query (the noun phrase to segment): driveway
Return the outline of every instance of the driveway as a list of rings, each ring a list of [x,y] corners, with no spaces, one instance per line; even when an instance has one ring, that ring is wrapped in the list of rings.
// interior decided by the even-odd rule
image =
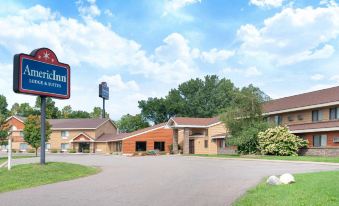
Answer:
[[[249,189],[253,187],[265,177],[271,175],[278,175],[286,172],[295,173],[300,173],[339,169],[339,165],[328,165],[301,163],[260,161],[230,160],[176,156],[140,157],[107,156],[101,155],[47,155],[47,161],[61,161],[101,167],[103,171],[99,174],[79,179],[10,192],[0,194],[0,206],[6,206],[25,205],[25,206],[48,205],[54,206],[69,205],[91,206],[96,205],[112,205],[116,206],[125,205],[147,206],[156,205],[184,206],[215,205],[229,205]],[[16,163],[24,163],[38,161],[35,157],[34,159],[16,159]]]

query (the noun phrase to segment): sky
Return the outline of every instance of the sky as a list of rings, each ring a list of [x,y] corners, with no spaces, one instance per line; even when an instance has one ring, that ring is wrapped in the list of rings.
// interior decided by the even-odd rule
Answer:
[[[10,107],[15,102],[28,102],[33,106],[35,100],[34,96],[13,93],[13,56],[18,53],[29,53],[36,48],[47,47],[55,52],[59,61],[71,65],[71,98],[67,100],[55,100],[59,108],[70,104],[74,110],[92,110],[94,106],[102,106],[102,101],[98,96],[98,84],[103,81],[107,82],[110,88],[110,100],[106,102],[106,110],[115,121],[125,114],[139,114],[138,101],[153,97],[164,97],[171,88],[175,88],[181,83],[193,78],[202,78],[206,75],[216,74],[221,78],[230,78],[238,88],[251,84],[259,87],[272,98],[278,98],[339,85],[338,53],[339,45],[339,4],[333,0],[147,0],[79,0],[75,1],[63,0],[49,0],[11,1],[1,0],[0,15],[0,93],[6,96]]]

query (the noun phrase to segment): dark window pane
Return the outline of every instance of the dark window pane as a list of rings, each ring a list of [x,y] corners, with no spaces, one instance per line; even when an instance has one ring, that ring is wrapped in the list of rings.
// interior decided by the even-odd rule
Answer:
[[[330,108],[330,120],[338,119],[337,118],[337,108]]]
[[[318,110],[314,110],[313,112],[312,110],[312,120],[313,122],[318,121],[319,121],[319,111]]]
[[[208,140],[205,140],[204,143],[204,147],[207,148],[208,148]]]
[[[154,150],[165,151],[165,142],[154,142]]]
[[[316,147],[320,147],[321,145],[321,136],[319,135],[314,135],[313,138],[313,146]]]
[[[147,145],[147,143],[145,142],[136,142],[136,151],[146,151]]]

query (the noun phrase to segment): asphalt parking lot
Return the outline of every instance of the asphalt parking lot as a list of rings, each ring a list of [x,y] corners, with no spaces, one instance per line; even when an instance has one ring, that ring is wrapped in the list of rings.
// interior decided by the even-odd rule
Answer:
[[[58,206],[63,205],[79,205],[84,206],[91,205],[113,205],[117,206],[124,205],[136,205],[140,206],[161,205],[182,206],[195,205],[229,205],[249,189],[257,184],[265,177],[271,175],[278,175],[286,172],[299,173],[339,169],[339,165],[328,165],[301,163],[262,161],[228,160],[179,156],[135,157],[92,155],[47,155],[47,161],[61,161],[101,167],[103,172],[95,175],[79,179],[10,192],[0,194],[0,206],[8,206],[23,205],[27,206],[46,205]],[[16,164],[32,162],[38,162],[37,158],[30,159],[15,159]]]

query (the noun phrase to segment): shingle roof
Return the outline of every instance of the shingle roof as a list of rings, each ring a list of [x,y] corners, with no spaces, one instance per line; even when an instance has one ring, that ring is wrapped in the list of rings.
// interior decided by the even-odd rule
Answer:
[[[339,122],[338,120],[335,120],[331,121],[326,121],[310,123],[300,124],[294,125],[290,125],[288,126],[291,132],[292,131],[306,130],[315,129],[324,129],[328,128],[339,127]]]
[[[326,89],[310,92],[292,96],[287,97],[269,101],[265,103],[264,102],[263,109],[264,113],[266,113],[284,110],[302,107],[315,105],[329,103],[339,101],[339,86],[335,87],[334,87]]]
[[[186,125],[203,126],[207,126],[216,123],[220,122],[220,121],[219,117],[207,118],[199,118],[181,117],[175,117],[171,119],[178,125]]]
[[[102,134],[102,135],[98,137],[95,141],[98,142],[106,142],[110,141],[116,136],[118,135],[114,134]]]
[[[108,120],[110,119],[105,118],[107,119],[49,119],[48,121],[51,125],[53,130],[54,129],[94,129],[96,128]]]
[[[122,140],[129,137],[138,135],[144,133],[148,132],[155,129],[164,127],[166,123],[163,123],[159,124],[149,127],[142,129],[129,133],[121,133],[115,136],[113,136],[111,141],[117,141]]]

